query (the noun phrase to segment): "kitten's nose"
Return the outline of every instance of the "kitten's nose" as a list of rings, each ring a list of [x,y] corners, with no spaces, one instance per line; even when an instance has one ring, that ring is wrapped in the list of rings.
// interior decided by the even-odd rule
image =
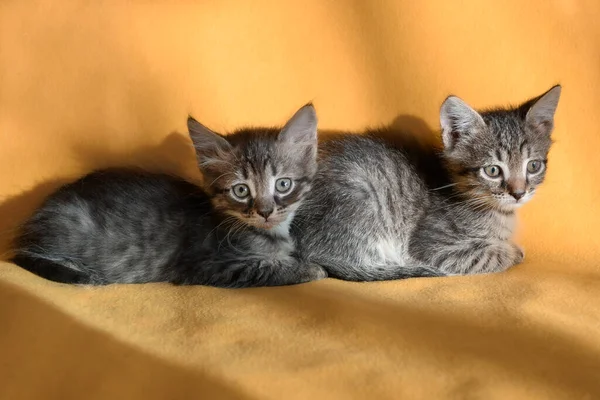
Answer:
[[[269,216],[273,213],[274,209],[272,208],[264,208],[266,209],[261,209],[257,210],[257,214],[265,218],[265,222],[267,220]]]
[[[518,201],[524,196],[526,192],[523,190],[516,190],[518,191],[513,191],[510,193],[512,197],[516,199]]]

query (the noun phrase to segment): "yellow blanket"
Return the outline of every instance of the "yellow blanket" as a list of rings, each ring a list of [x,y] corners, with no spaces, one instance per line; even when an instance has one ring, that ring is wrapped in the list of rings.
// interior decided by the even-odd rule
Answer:
[[[522,210],[518,241],[526,248],[526,262],[504,274],[374,283],[352,283],[330,280],[291,287],[239,290],[172,286],[164,284],[78,288],[45,281],[8,263],[0,263],[0,399],[360,399],[600,399],[600,191],[596,182],[600,171],[600,3],[594,0],[422,1],[397,0],[276,2],[272,1],[102,1],[4,0],[0,4],[0,251],[6,257],[15,228],[59,185],[100,167],[131,165],[198,178],[188,140],[183,133],[188,112],[216,131],[227,131],[243,125],[278,125],[308,100],[315,103],[323,130],[356,129],[388,124],[424,135],[438,127],[438,108],[447,94],[456,93],[476,108],[520,102],[560,82],[563,86],[547,180],[534,201]]]

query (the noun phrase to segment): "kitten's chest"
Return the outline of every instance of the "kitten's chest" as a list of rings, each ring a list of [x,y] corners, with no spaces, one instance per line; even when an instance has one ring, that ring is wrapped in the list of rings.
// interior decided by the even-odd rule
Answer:
[[[511,238],[516,227],[516,217],[514,213],[506,213],[495,210],[474,210],[470,208],[463,207],[451,210],[444,214],[435,214],[429,220],[431,224],[429,228],[443,233],[449,238],[453,238],[460,237],[476,239],[492,239],[504,241]]]
[[[508,214],[494,211],[481,218],[480,226],[489,236],[503,241],[511,238],[516,228],[516,217],[514,213]]]
[[[512,237],[516,228],[517,223],[517,219],[515,214],[511,214],[510,216],[503,216],[500,220],[498,224],[497,231],[495,232],[498,237],[503,240],[507,240]]]
[[[251,230],[241,230],[233,234],[225,235],[221,235],[219,248],[220,252],[224,252],[228,253],[235,252],[241,255],[258,255],[276,258],[283,257],[290,255],[295,249],[294,243],[288,235],[284,235],[277,232],[258,232]]]
[[[401,265],[405,264],[407,260],[406,243],[400,238],[387,238],[381,237],[376,243],[374,247],[376,259],[378,259],[378,263],[389,265]]]

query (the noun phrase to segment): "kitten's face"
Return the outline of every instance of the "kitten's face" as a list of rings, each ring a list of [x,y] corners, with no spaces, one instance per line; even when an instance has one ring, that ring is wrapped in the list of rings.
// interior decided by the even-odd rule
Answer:
[[[316,170],[316,152],[317,148],[316,133],[316,115],[312,106],[306,106],[299,110],[283,129],[245,129],[224,137],[211,132],[201,131],[196,125],[189,127],[198,155],[199,164],[204,177],[204,185],[215,209],[236,219],[241,223],[262,229],[269,230],[282,226],[286,229],[302,199],[309,189]]]
[[[278,130],[245,130],[227,137],[234,144],[230,154],[223,154],[222,162],[209,165],[203,168],[207,189],[213,194],[212,201],[215,209],[235,217],[249,225],[264,229],[271,229],[287,220],[299,205],[302,198],[309,189],[316,168],[315,151],[316,147],[290,146],[277,141]]]
[[[543,181],[546,173],[547,157],[551,144],[550,134],[553,126],[553,118],[560,94],[560,87],[556,86],[539,98],[529,101],[516,109],[502,109],[478,113],[456,97],[449,97],[442,107],[442,122],[445,156],[459,191],[467,194],[470,203],[475,207],[490,206],[507,212],[519,207],[531,199],[537,188]]]

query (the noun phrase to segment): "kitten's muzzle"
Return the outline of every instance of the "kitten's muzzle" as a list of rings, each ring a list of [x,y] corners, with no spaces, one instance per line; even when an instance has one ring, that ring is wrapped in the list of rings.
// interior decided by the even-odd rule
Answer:
[[[256,218],[253,220],[247,221],[248,224],[261,229],[265,229],[267,230],[272,229],[278,226],[282,221],[280,218],[274,218],[268,219]]]
[[[525,183],[524,180],[514,180],[516,181],[509,180],[508,183],[508,191],[511,196],[518,202],[526,193]]]
[[[274,208],[270,207],[272,208],[266,208],[260,209],[256,211],[258,215],[262,216],[265,220],[266,221],[267,221],[269,216],[273,214],[274,210]]]
[[[511,191],[510,194],[516,201],[519,201],[526,193],[527,192],[523,190],[520,190],[516,191]]]

